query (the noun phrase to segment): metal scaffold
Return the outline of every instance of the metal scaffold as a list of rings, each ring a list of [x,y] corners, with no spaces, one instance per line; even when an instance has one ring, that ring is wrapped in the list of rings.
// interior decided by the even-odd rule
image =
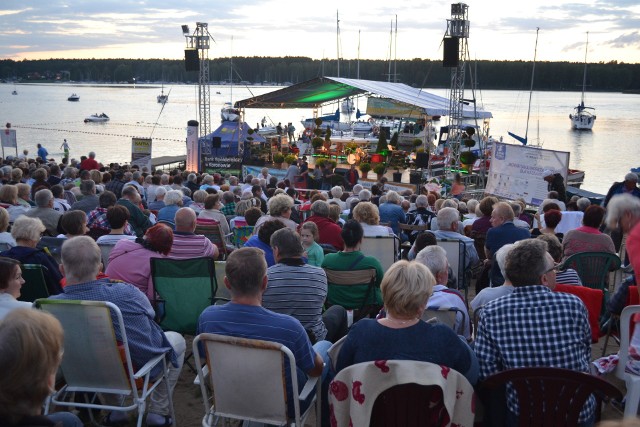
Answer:
[[[195,31],[191,34],[189,34],[188,26],[184,25],[182,27],[186,42],[186,49],[196,50],[198,54],[199,70],[198,86],[199,136],[205,136],[211,133],[210,100],[209,67],[209,61],[208,52],[210,45],[211,36],[208,31],[208,23],[197,22]]]
[[[457,58],[451,58],[450,63],[444,65],[451,67],[451,84],[449,104],[449,115],[447,144],[451,158],[451,165],[457,169],[460,164],[460,149],[464,131],[463,126],[463,105],[468,101],[464,99],[465,73],[466,60],[468,56],[468,40],[470,23],[468,19],[468,5],[461,3],[456,3],[451,5],[451,19],[447,19],[447,28],[445,36],[445,49],[450,48],[449,54],[454,56],[457,51]]]

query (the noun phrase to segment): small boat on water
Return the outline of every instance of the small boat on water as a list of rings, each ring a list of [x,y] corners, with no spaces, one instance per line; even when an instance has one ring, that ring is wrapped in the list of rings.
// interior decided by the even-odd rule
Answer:
[[[13,90],[12,93],[12,95],[18,95],[18,94],[17,90]]]
[[[239,121],[240,113],[238,109],[234,108],[231,102],[226,102],[221,109],[221,119],[224,123],[224,121],[229,121],[234,122]]]
[[[163,85],[162,83],[161,94],[159,95],[157,95],[157,103],[166,104],[164,103],[168,102],[169,94],[164,94]]]
[[[93,114],[90,116],[85,118],[84,121],[85,123],[94,122],[105,122],[110,120],[109,116],[108,116],[104,113],[99,114],[95,113],[97,114]]]
[[[587,32],[587,40],[585,50],[585,54],[583,78],[581,98],[581,102],[574,109],[574,113],[569,115],[571,122],[572,129],[579,130],[591,130],[596,119],[596,115],[591,111],[595,109],[592,107],[586,107],[584,101],[586,84],[587,70],[588,35]]]
[[[72,94],[72,95],[68,97],[68,101],[76,102],[79,101],[80,97],[75,93]]]

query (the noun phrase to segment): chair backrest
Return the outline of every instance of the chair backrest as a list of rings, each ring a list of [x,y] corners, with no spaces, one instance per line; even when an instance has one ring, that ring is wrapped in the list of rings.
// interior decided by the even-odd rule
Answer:
[[[474,389],[464,376],[456,371],[447,367],[426,362],[398,360],[388,360],[355,364],[339,372],[329,387],[329,400],[332,424],[337,426],[400,425],[404,426],[441,425],[473,425],[474,415]],[[396,385],[412,384],[418,387],[409,387],[409,390],[416,390],[417,399],[407,398],[407,387],[394,388]],[[440,391],[435,393],[430,386],[434,386]],[[438,397],[437,401],[430,401],[433,396]],[[387,423],[391,419],[396,421]]]
[[[623,380],[625,379],[625,371],[628,360],[629,346],[631,334],[630,329],[630,325],[633,317],[640,313],[640,305],[632,305],[624,308],[620,316],[620,349],[618,353],[619,357],[618,365],[617,365],[615,373],[617,377]]]
[[[459,289],[466,289],[467,287],[465,269],[466,259],[465,244],[461,240],[453,239],[437,239],[437,245],[441,247],[445,250],[449,264],[452,270],[457,277]]]
[[[25,282],[20,290],[21,294],[18,300],[28,302],[32,302],[40,298],[45,298],[49,297],[49,293],[45,277],[48,273],[48,269],[44,266],[39,264],[22,264],[21,266],[23,278]]]
[[[360,251],[366,255],[375,257],[381,264],[384,271],[388,270],[391,265],[398,260],[398,251],[400,243],[398,237],[394,236],[377,236],[373,237],[363,237]]]
[[[203,376],[201,358],[198,345],[201,344],[205,351],[209,383],[213,391],[216,416],[234,418],[270,424],[284,425],[288,420],[287,413],[285,370],[285,360],[289,361],[290,375],[293,390],[298,390],[295,359],[290,350],[285,346],[279,343],[218,335],[205,333],[197,336],[193,343],[193,350],[198,368],[201,389],[204,396],[209,396]],[[299,422],[299,402],[294,395],[295,415]],[[205,412],[209,411],[207,399],[205,399]]]
[[[216,283],[218,284],[216,294],[216,299],[230,299],[230,295],[229,291],[224,284],[226,261],[215,261],[215,271]]]
[[[184,334],[195,335],[197,328],[199,316],[205,308],[213,303],[217,288],[214,260],[210,257],[201,257],[189,259],[151,258],[151,273],[155,290],[159,295],[162,302],[160,326],[165,330],[169,330]]]
[[[466,317],[465,313],[456,307],[441,307],[433,306],[431,307],[427,307],[424,312],[421,319],[428,322],[435,318],[438,323],[444,324],[452,329],[457,335],[462,335],[464,330],[464,322],[466,321]],[[463,320],[456,329],[456,318],[459,312],[462,316]]]
[[[104,271],[107,267],[109,262],[109,256],[115,245],[116,244],[99,243],[98,245],[101,251],[101,253]]]
[[[481,385],[490,389],[495,389],[510,382],[517,395],[520,409],[519,426],[557,426],[578,425],[578,417],[584,405],[593,393],[598,397],[622,398],[622,393],[613,385],[604,379],[585,373],[561,368],[536,367],[512,369],[494,374],[485,379]]]
[[[327,302],[330,304],[335,304],[340,305],[347,309],[361,309],[365,304],[376,304],[374,289],[377,275],[377,271],[373,268],[361,270],[351,270],[347,271],[335,270],[324,268],[327,278],[328,285]]]
[[[605,290],[607,281],[605,281],[610,271],[616,270],[620,268],[621,263],[620,259],[617,255],[605,252],[582,252],[571,255],[563,263],[563,267],[568,268],[573,268],[578,274],[584,286],[595,289],[600,289]]]
[[[346,338],[346,334],[332,345],[327,352],[331,364],[331,368],[335,373],[338,356]]]
[[[197,222],[196,225],[195,234],[203,235],[209,239],[213,244],[217,246],[220,253],[225,258],[227,254],[227,249],[225,241],[220,227],[220,223],[216,221],[207,221],[205,222]]]
[[[118,307],[109,302],[38,299],[35,303],[37,307],[54,315],[61,322],[64,332],[64,354],[61,365],[62,371],[69,391],[85,392],[94,392],[98,390],[126,395],[131,393],[135,388],[134,377],[122,315]],[[124,366],[112,321],[112,315],[118,319],[120,339],[125,353],[126,367]]]
[[[602,305],[604,297],[603,292],[597,289],[593,289],[581,286],[557,284],[553,291],[558,292],[570,293],[581,299],[587,309],[589,318],[589,323],[591,327],[592,342],[595,343],[599,341],[600,337],[600,328],[599,321],[603,305]]]
[[[251,236],[253,232],[254,228],[253,226],[242,226],[233,228],[233,243],[237,248],[241,248]]]
[[[62,244],[68,239],[53,237],[43,236],[40,240],[37,245],[37,249],[46,249],[56,261],[59,265],[61,262],[61,250]]]
[[[426,223],[422,225],[417,225],[398,223],[400,230],[407,232],[407,234],[411,234],[411,232],[415,231],[419,232],[423,231],[430,230],[430,224]]]

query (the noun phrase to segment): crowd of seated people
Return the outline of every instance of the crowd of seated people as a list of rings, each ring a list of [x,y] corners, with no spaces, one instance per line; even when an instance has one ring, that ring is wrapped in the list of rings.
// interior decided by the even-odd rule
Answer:
[[[0,191],[0,263],[0,316],[29,305],[20,301],[20,264],[43,264],[48,293],[54,298],[110,298],[115,296],[95,289],[118,287],[146,311],[144,323],[154,341],[152,348],[172,348],[173,369],[181,369],[185,342],[156,328],[153,322],[156,299],[150,264],[150,258],[186,259],[204,256],[226,261],[224,286],[230,289],[232,300],[226,308],[208,308],[200,319],[200,331],[255,338],[244,323],[231,326],[224,323],[245,315],[259,319],[266,331],[271,321],[288,332],[264,332],[294,348],[300,374],[329,378],[334,374],[322,369],[329,344],[347,336],[338,358],[338,371],[356,363],[384,358],[426,361],[445,365],[462,373],[473,384],[502,369],[524,366],[559,366],[581,371],[588,371],[590,336],[585,306],[574,296],[552,292],[556,284],[582,286],[578,272],[568,269],[558,270],[556,266],[572,254],[588,251],[617,252],[604,225],[626,229],[628,260],[637,260],[638,213],[616,195],[609,201],[617,217],[611,220],[603,207],[572,201],[583,210],[582,225],[560,234],[555,231],[571,202],[558,200],[552,193],[540,212],[530,215],[521,201],[502,202],[490,195],[477,200],[459,194],[455,199],[430,190],[419,194],[389,190],[383,181],[370,190],[357,183],[350,192],[341,187],[309,191],[288,188],[285,182],[271,176],[245,177],[244,183],[233,176],[186,173],[178,170],[151,172],[114,164],[84,171],[79,163],[56,165],[37,159],[4,161]],[[380,260],[363,250],[364,238],[394,236],[405,245],[407,259],[383,268]],[[233,246],[232,234],[241,227],[254,227],[242,247],[224,250],[196,231],[198,223],[219,225],[225,244]],[[324,270],[347,272],[375,269],[374,281],[345,290],[328,280]],[[570,353],[537,348],[535,342],[526,342],[531,324],[540,325],[544,334],[561,334]],[[456,306],[460,314],[453,327],[422,322],[424,310],[436,306]],[[446,252],[437,243],[443,239],[461,241],[465,263],[455,272]],[[486,273],[486,290],[478,289],[470,311],[462,291],[472,277],[479,277]],[[166,425],[170,422],[165,404],[151,407],[148,425]],[[61,240],[62,262],[39,244],[43,234]],[[541,354],[533,362],[503,339],[517,335],[522,347]],[[525,317],[510,318],[523,304],[538,307],[537,300],[545,301],[537,313],[528,308]],[[427,230],[403,232],[399,224],[426,226]],[[98,245],[114,245],[107,259],[103,259]],[[509,416],[517,418],[518,408],[509,394]],[[580,419],[589,422],[594,407],[590,402]],[[119,414],[108,414],[108,421],[117,421]],[[92,268],[78,268],[83,261]],[[48,181],[54,172],[58,180]]]

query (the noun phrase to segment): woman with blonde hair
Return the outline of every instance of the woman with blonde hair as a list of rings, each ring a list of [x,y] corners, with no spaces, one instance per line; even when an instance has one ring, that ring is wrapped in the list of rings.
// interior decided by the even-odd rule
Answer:
[[[11,247],[16,246],[16,241],[7,230],[9,225],[9,214],[5,208],[0,207],[0,247],[10,248]]]
[[[0,207],[4,207],[9,215],[9,222],[13,222],[20,216],[30,209],[30,207],[24,206],[18,203],[18,189],[16,185],[7,184],[0,187]]]
[[[387,226],[383,226],[379,224],[380,219],[378,207],[370,202],[361,201],[353,208],[353,219],[359,222],[362,226],[365,237],[388,236],[392,236],[394,234],[392,229]]]
[[[44,402],[48,395],[54,390],[56,373],[62,359],[63,349],[63,328],[55,317],[47,313],[30,309],[17,309],[10,313],[0,324],[0,369],[3,373],[0,377],[0,425],[9,427],[16,426],[44,426],[83,427],[82,423],[73,413],[61,412],[45,416],[41,415]]]
[[[477,381],[478,371],[478,363],[474,352],[447,325],[427,323],[421,320],[436,281],[428,268],[420,263],[402,260],[393,264],[385,274],[380,286],[387,316],[379,319],[362,319],[352,326],[340,351],[336,367],[337,371],[358,363],[379,360],[409,360],[429,362],[446,366],[464,375],[472,385]]]

